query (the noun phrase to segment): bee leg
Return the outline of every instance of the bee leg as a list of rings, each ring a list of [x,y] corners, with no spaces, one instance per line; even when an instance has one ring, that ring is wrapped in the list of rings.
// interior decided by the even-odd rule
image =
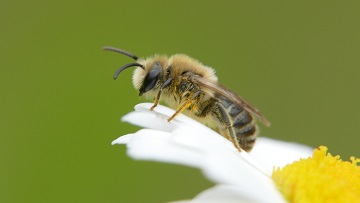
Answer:
[[[242,150],[239,144],[239,140],[237,138],[236,133],[233,127],[232,126],[232,122],[230,118],[230,116],[226,110],[226,109],[221,103],[217,103],[218,115],[221,119],[225,126],[224,126],[227,132],[225,133],[224,133],[226,138],[230,140],[234,145],[236,149],[240,152],[242,151]]]
[[[168,78],[162,85],[154,101],[154,104],[150,109],[152,112],[157,105],[158,105],[162,91],[163,89],[171,84],[172,78]]]
[[[222,130],[218,130],[219,133],[220,131],[220,134],[224,135],[225,138],[229,140],[231,140],[230,134],[228,130],[226,129],[224,130],[223,128]]]
[[[190,99],[187,101],[179,107],[176,111],[168,120],[169,123],[171,120],[172,120],[179,114],[191,105],[193,101]]]
[[[160,89],[154,101],[154,104],[150,109],[152,112],[157,105],[158,105],[160,97],[162,90]]]
[[[200,90],[196,92],[190,97],[192,98],[186,99],[188,100],[179,107],[178,108],[174,114],[168,119],[168,123],[169,122],[172,120],[179,114],[187,108],[192,105],[195,100],[196,102],[196,97],[197,97],[202,93]]]

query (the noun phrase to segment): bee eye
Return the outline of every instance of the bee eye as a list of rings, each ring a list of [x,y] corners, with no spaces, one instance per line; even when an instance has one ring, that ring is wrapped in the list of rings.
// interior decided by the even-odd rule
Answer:
[[[161,71],[162,70],[159,62],[155,62],[157,63],[154,63],[153,67],[150,71],[146,76],[139,91],[140,91],[139,95],[141,96],[143,94],[154,88],[155,85],[159,78]]]

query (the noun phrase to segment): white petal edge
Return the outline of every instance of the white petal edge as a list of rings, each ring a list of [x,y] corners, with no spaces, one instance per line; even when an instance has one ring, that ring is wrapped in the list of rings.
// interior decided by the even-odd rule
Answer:
[[[171,202],[174,203],[264,203],[268,202],[275,203],[286,202],[284,201],[274,202],[270,200],[265,196],[263,194],[259,194],[259,191],[252,191],[245,187],[242,188],[234,186],[228,185],[217,185],[204,191],[199,194],[194,198],[190,200],[186,200]]]
[[[176,146],[174,142],[172,142],[172,134],[168,132],[161,131],[149,129],[143,129],[133,134],[128,134],[121,137],[113,141],[113,144],[127,144],[127,154],[131,157],[137,160],[147,160],[170,163],[186,165],[192,167],[200,167],[199,163],[200,163],[202,158],[200,153],[195,150],[188,150],[180,146]]]

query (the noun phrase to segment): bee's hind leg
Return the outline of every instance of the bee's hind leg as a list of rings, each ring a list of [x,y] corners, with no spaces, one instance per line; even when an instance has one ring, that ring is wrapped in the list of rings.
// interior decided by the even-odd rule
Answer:
[[[229,114],[226,110],[226,109],[221,103],[217,103],[217,109],[218,111],[216,113],[223,123],[224,125],[224,129],[221,129],[220,135],[221,134],[226,138],[232,142],[237,150],[240,152],[242,151],[234,129],[232,126],[232,122]]]

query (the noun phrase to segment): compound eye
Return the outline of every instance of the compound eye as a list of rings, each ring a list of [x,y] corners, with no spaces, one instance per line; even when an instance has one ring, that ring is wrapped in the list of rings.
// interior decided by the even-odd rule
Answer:
[[[139,95],[141,95],[147,92],[152,89],[153,89],[157,82],[161,73],[161,69],[162,70],[159,62],[155,62],[152,69],[150,71],[146,76],[144,79],[143,83],[139,91],[140,91]]]

